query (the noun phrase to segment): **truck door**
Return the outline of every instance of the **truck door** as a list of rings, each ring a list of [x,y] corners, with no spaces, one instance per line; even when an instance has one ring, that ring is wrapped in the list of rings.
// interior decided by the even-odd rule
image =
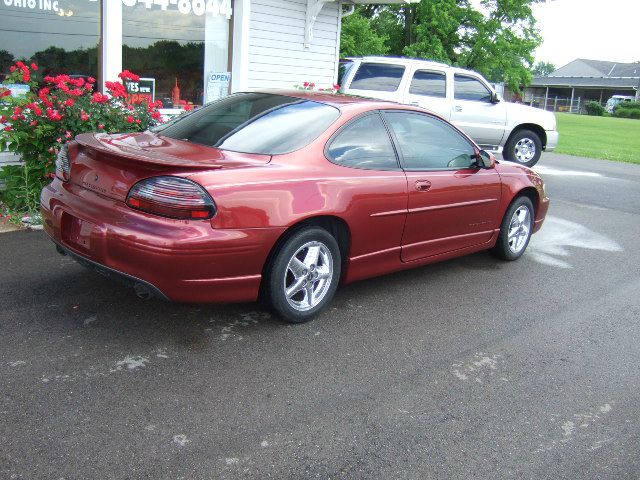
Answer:
[[[436,113],[449,121],[451,113],[450,100],[447,98],[450,92],[448,92],[446,74],[445,72],[437,69],[416,68],[411,74],[411,77],[402,103],[416,105]]]
[[[492,104],[491,95],[491,90],[479,79],[471,75],[455,73],[453,84],[453,99],[451,105],[451,122],[466,133],[481,147],[491,149],[500,145],[505,132],[506,122],[506,106],[504,101]]]

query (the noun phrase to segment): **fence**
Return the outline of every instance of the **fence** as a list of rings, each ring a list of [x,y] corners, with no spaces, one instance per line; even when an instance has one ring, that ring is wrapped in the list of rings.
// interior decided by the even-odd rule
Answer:
[[[545,96],[534,96],[526,100],[525,103],[531,106],[555,112],[584,113],[584,103],[587,102],[580,97],[572,99],[567,97],[549,96],[546,99],[546,106],[545,104]]]

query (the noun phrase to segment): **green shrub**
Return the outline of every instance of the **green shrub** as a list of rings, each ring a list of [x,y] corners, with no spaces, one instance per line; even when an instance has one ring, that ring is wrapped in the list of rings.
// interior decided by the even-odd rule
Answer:
[[[640,110],[640,102],[621,102],[623,103],[619,103],[617,107],[621,107],[628,110]]]
[[[585,109],[588,115],[598,116],[602,116],[605,112],[605,110],[603,106],[598,102],[593,100],[585,103]]]

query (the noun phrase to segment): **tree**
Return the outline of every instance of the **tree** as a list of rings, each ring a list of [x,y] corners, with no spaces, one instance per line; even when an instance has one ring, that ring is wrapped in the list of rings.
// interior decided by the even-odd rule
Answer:
[[[354,13],[344,18],[342,24],[340,51],[341,57],[372,55],[381,55],[387,53],[389,48],[385,43],[389,37],[377,33],[372,28],[369,20],[361,15],[360,10]]]
[[[533,69],[532,72],[534,76],[540,76],[542,77],[547,76],[554,72],[556,68],[552,63],[548,62],[541,61],[536,64]]]
[[[479,8],[478,2],[470,0],[423,0],[417,5],[363,7],[360,11],[363,18],[368,19],[370,26],[377,35],[388,37],[385,42],[390,54],[435,60],[479,71],[492,81],[505,81],[513,91],[519,91],[521,86],[530,83],[532,77],[533,53],[541,41],[532,12],[532,5],[541,0],[481,0]],[[362,55],[373,53],[363,50]]]

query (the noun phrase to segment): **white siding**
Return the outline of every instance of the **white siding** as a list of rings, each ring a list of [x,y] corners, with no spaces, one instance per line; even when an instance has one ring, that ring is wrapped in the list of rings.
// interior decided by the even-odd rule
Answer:
[[[9,152],[0,152],[0,168],[5,165],[9,165],[16,164],[20,163],[20,157]]]
[[[339,53],[340,15],[340,7],[338,2],[327,3],[321,11],[313,28],[314,36],[309,49],[304,47],[307,0],[251,0],[251,11],[248,54],[249,58],[247,85],[248,89],[275,88],[291,88],[306,81],[314,82],[321,87],[328,87],[335,83],[337,64]]]

